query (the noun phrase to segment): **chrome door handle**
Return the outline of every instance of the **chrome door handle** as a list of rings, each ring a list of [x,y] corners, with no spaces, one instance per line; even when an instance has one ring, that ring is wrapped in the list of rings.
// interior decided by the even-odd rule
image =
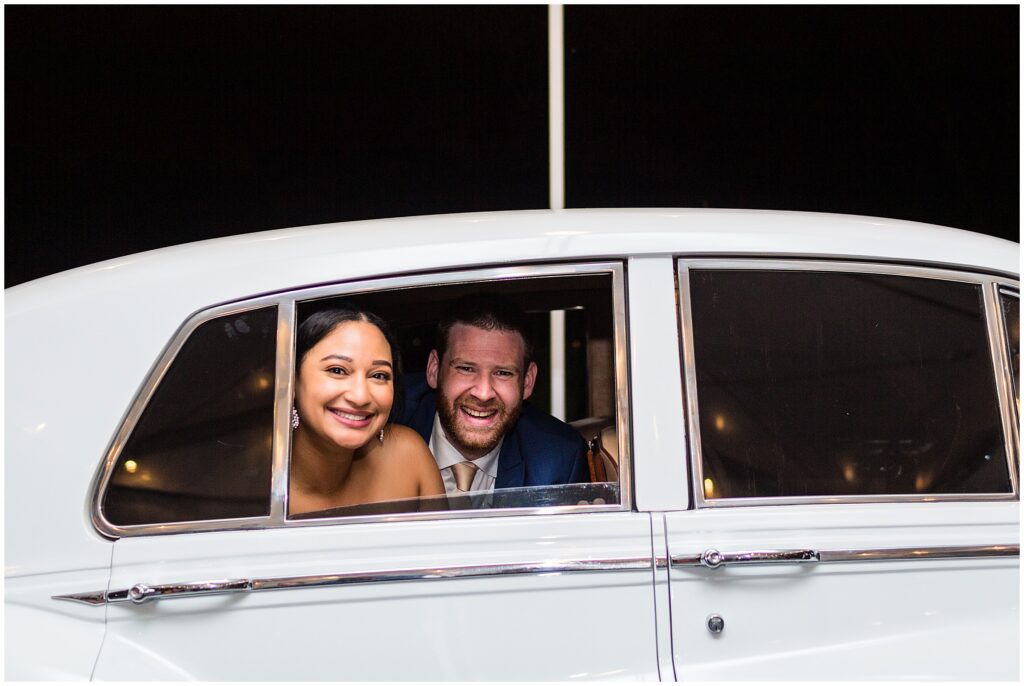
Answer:
[[[152,599],[167,597],[177,597],[196,596],[248,591],[252,590],[252,582],[248,579],[226,579],[195,582],[168,584],[150,586],[142,583],[135,584],[126,590],[109,592],[106,598],[107,602],[113,602],[128,600],[136,604],[140,604]]]
[[[699,563],[708,569],[714,569],[724,565],[734,565],[817,562],[821,560],[818,552],[812,549],[806,549],[771,551],[752,551],[723,553],[715,549],[707,549],[699,556]],[[672,556],[672,563],[680,565],[693,564],[692,556]]]

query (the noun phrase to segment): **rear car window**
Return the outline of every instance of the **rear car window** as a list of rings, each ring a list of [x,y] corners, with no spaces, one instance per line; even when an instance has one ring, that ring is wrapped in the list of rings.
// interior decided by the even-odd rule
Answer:
[[[736,498],[1012,493],[980,284],[888,274],[798,270],[706,269],[691,267],[687,270],[699,423],[700,488],[705,500]]]
[[[183,344],[139,419],[116,463],[102,506],[106,519],[117,526],[263,516],[270,512],[270,497],[277,307],[269,307],[214,318],[200,325]]]

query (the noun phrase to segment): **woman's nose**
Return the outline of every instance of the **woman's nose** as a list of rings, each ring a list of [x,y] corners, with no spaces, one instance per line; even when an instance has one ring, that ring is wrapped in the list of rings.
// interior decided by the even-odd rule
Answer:
[[[366,404],[369,400],[370,395],[368,383],[366,379],[359,376],[353,376],[346,390],[346,396],[349,401],[355,404]]]

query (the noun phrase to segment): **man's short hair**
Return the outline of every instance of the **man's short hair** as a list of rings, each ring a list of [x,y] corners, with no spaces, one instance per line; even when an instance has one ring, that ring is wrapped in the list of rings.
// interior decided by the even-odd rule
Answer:
[[[438,323],[435,338],[435,346],[439,359],[443,359],[448,346],[451,329],[457,324],[469,325],[490,331],[498,330],[519,333],[523,339],[525,352],[524,367],[533,360],[534,342],[528,318],[524,311],[510,300],[493,293],[483,293],[464,296],[451,303]]]

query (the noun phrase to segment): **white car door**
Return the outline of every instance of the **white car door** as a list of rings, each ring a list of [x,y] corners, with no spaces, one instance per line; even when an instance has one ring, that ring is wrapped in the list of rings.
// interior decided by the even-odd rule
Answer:
[[[614,370],[610,380],[620,459],[618,480],[601,483],[510,489],[489,510],[390,512],[300,520],[286,518],[288,412],[291,404],[292,336],[297,316],[296,301],[385,285],[406,298],[399,288],[445,282],[437,275],[271,297],[213,309],[186,325],[161,362],[111,450],[96,507],[97,524],[116,536],[109,587],[91,596],[106,608],[107,632],[94,674],[96,679],[309,680],[494,680],[659,679],[650,514],[633,508],[625,359],[625,291],[621,264],[491,270],[482,277],[516,276],[516,285],[557,299],[578,291],[589,304],[591,276],[603,284]],[[189,417],[207,443],[177,448],[174,414]],[[205,520],[160,515],[184,502],[187,513],[209,512]],[[189,379],[202,378],[210,398],[195,398]],[[532,274],[550,280],[535,287],[521,280]],[[225,420],[226,407],[234,402],[241,408]],[[215,346],[227,346],[231,354],[217,357]],[[188,368],[190,353],[199,361]]]
[[[998,306],[998,278],[953,272],[861,264],[708,260],[680,262],[679,274],[694,509],[664,514],[672,615],[673,655],[677,679],[1019,679],[1019,512],[1013,394]]]
[[[95,672],[96,679],[309,680],[565,680],[585,678],[658,679],[653,615],[650,523],[646,514],[622,512],[394,522],[136,537],[116,542],[111,592],[146,584],[168,595],[140,603],[114,601],[107,606],[107,634]],[[188,595],[196,587],[170,588],[187,583],[245,579],[246,590],[235,594]]]

